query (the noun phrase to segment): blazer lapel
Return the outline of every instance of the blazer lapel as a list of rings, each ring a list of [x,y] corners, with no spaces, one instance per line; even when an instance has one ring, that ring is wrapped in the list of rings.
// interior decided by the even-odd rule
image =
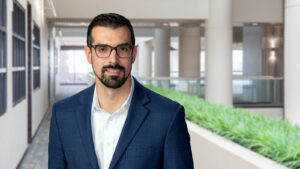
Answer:
[[[81,137],[83,145],[84,146],[86,151],[86,156],[87,154],[89,161],[90,159],[91,168],[95,169],[99,169],[96,155],[94,147],[92,132],[91,127],[91,109],[93,98],[93,94],[95,86],[96,85],[92,85],[88,90],[85,95],[83,95],[80,99],[80,103],[76,109],[76,115],[80,132]]]
[[[122,130],[121,134],[110,165],[109,169],[113,169],[122,156],[123,154],[130,142],[133,138],[146,117],[148,113],[148,109],[147,109],[143,106],[149,101],[148,97],[144,92],[143,87],[134,79],[135,86],[134,89],[132,99],[126,120]]]

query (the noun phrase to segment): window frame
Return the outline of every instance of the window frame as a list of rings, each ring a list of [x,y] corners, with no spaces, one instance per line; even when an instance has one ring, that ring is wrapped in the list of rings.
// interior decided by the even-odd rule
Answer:
[[[40,43],[41,39],[40,34],[40,28],[34,21],[33,23],[33,29],[32,34],[34,38],[33,43],[32,41],[33,59],[32,69],[33,71],[33,79],[32,77],[33,83],[33,89],[36,90],[40,89],[41,85],[40,86],[41,82],[41,58]]]
[[[2,93],[0,96],[0,116],[1,116],[6,113],[7,109],[7,1],[5,0],[0,0],[0,18],[0,43],[0,93]]]
[[[26,42],[27,44],[26,37],[26,10],[17,1],[13,1],[12,23],[12,73],[13,94],[13,106],[14,106],[26,99]]]

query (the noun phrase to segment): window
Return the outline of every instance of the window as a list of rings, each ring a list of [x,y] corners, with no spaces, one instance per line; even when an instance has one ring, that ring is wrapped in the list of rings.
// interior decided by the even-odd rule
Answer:
[[[243,63],[244,65],[243,60],[244,59],[243,52],[243,44],[241,43],[233,43],[232,58],[232,67],[233,75],[241,75],[242,77],[243,73]]]
[[[15,105],[21,101],[25,98],[25,90],[26,86],[25,71],[26,71],[25,66],[25,18],[25,12],[23,8],[18,4],[14,1],[13,12],[13,22],[12,20],[13,26],[13,34],[12,38],[13,44],[12,49],[13,69],[12,68],[13,74],[13,104]]]
[[[33,78],[33,85],[34,89],[36,89],[40,87],[40,31],[39,27],[35,24],[34,23],[33,34],[33,40],[34,38],[33,45]]]
[[[7,96],[6,98],[7,92],[7,86],[6,88],[7,82],[7,72],[6,74],[7,68],[6,70],[7,62],[7,54],[6,49],[7,51],[6,30],[6,0],[0,0],[0,115],[4,114],[6,112],[7,100]]]
[[[83,48],[82,46],[61,46],[60,55],[60,59],[58,71],[60,75],[59,81],[60,85],[81,84],[87,84],[88,82],[87,75],[92,69],[90,65],[89,65],[84,57],[84,53]]]

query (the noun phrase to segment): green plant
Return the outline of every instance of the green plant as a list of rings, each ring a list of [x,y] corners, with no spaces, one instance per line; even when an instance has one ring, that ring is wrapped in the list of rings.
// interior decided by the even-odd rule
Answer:
[[[238,109],[227,106],[214,104],[197,97],[188,95],[168,89],[159,88],[147,85],[144,85],[148,88],[183,105],[185,107],[186,119],[190,120],[198,125],[226,138],[256,152],[277,162],[290,168],[296,169],[300,169],[300,127],[283,120],[279,119],[276,120],[267,118],[263,115],[254,115],[241,109]]]
[[[88,73],[92,76],[95,76],[95,73],[94,72],[90,72]]]

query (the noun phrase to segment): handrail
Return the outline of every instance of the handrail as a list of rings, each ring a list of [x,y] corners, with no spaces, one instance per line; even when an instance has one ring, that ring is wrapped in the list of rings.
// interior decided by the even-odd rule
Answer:
[[[205,80],[205,77],[135,77],[139,80]],[[265,76],[245,76],[235,75],[231,77],[233,78],[231,79],[236,80],[268,80],[282,80],[285,78],[281,77]]]

